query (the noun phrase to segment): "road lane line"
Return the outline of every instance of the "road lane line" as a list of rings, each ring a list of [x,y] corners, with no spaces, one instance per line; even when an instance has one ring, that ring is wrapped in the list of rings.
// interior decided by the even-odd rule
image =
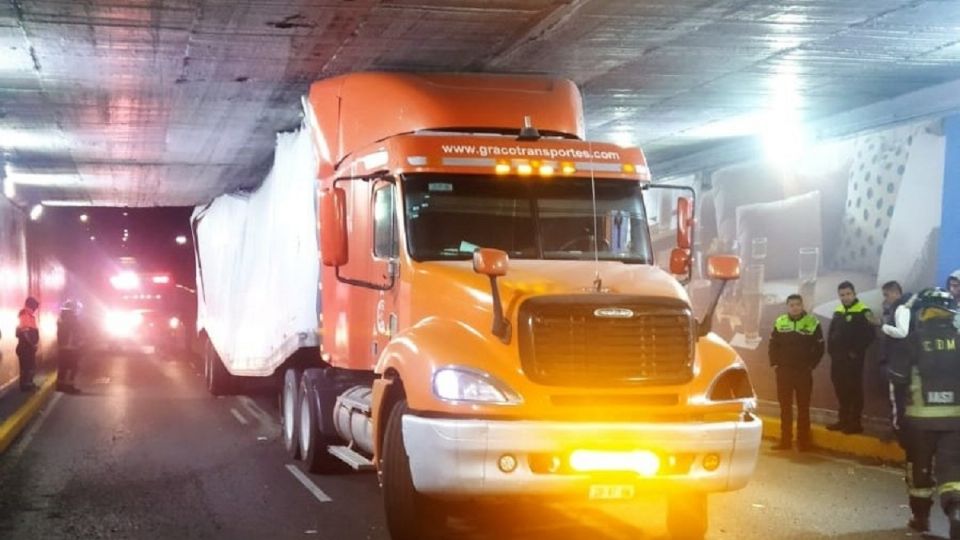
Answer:
[[[330,502],[333,500],[324,492],[294,464],[287,464],[286,467],[297,480],[321,502]]]
[[[241,425],[247,425],[249,424],[248,420],[244,417],[243,417],[241,413],[234,408],[231,408],[230,411],[232,414],[237,420]]]
[[[55,408],[59,401],[64,394],[57,392],[51,399],[48,405],[41,413],[32,426],[26,431],[21,439],[16,445],[11,452],[14,459],[18,458],[24,452],[47,418]]]
[[[238,396],[238,400],[241,402],[251,415],[255,417],[265,424],[269,425],[277,423],[275,419],[261,408],[255,401],[247,396]]]

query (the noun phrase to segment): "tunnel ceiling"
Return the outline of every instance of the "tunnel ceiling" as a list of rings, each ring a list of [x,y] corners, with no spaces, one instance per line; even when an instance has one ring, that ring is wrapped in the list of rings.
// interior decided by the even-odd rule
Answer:
[[[256,184],[269,165],[275,133],[299,124],[299,99],[313,79],[356,70],[433,70],[549,73],[573,78],[583,90],[590,138],[642,145],[653,165],[733,137],[755,134],[764,122],[758,113],[776,107],[785,84],[790,85],[790,105],[804,121],[812,120],[960,78],[960,2],[885,0],[853,1],[635,0],[380,0],[327,1],[319,0],[0,0],[0,149],[22,197],[86,204],[144,206],[197,204],[227,190]]]

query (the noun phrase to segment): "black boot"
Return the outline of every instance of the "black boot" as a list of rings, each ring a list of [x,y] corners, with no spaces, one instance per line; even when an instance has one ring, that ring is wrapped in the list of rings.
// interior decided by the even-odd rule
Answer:
[[[919,532],[928,532],[930,529],[930,512],[933,502],[931,499],[919,497],[910,497],[909,504],[912,512],[912,516],[908,523],[908,527],[912,530]]]

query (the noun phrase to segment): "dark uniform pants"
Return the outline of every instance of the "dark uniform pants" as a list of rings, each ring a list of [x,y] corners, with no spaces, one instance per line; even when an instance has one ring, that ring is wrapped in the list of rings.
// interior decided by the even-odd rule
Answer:
[[[838,415],[839,421],[842,425],[850,427],[860,427],[864,403],[863,388],[863,372],[865,360],[863,354],[852,357],[838,358],[831,358],[831,378],[839,406]]]
[[[929,514],[929,510],[932,505],[932,498],[939,487],[941,505],[946,512],[950,506],[960,504],[960,431],[938,431],[919,429],[907,419],[904,428],[908,446],[906,470],[906,479],[909,491],[911,508],[915,515]]]
[[[30,388],[34,382],[34,378],[36,370],[36,351],[24,347],[17,350],[19,365],[20,378],[19,382],[22,389]]]
[[[75,351],[62,350],[58,352],[58,384],[71,384],[75,378],[78,366],[78,358],[79,354]]]
[[[793,428],[793,405],[795,397],[797,406],[797,439],[799,443],[810,443],[810,416],[809,412],[813,382],[812,377],[812,372],[809,368],[781,366],[776,369],[777,393],[780,408],[781,430],[781,440],[785,442],[792,442]]]

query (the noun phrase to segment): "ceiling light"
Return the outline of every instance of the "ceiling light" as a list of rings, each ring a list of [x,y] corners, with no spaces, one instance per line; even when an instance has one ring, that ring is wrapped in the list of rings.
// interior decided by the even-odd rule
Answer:
[[[175,240],[178,245],[184,245],[188,242],[186,236],[182,235],[178,235]]]
[[[35,204],[31,209],[29,215],[30,219],[34,221],[38,221],[42,215],[44,208],[42,204]]]
[[[87,223],[89,220],[89,216],[86,214],[81,214],[79,217],[80,221],[84,223]]]

